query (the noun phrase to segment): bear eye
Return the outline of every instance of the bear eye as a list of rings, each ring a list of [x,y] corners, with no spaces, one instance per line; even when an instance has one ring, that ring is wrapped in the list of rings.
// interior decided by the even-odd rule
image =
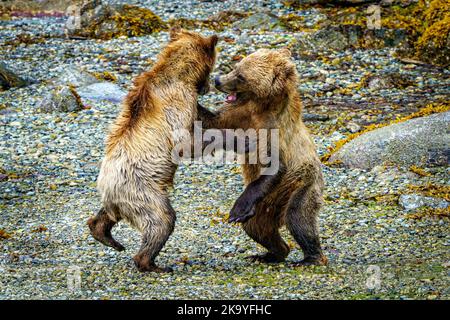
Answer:
[[[245,80],[244,75],[243,77],[240,73],[239,75],[238,73],[237,78],[240,82],[245,82]]]

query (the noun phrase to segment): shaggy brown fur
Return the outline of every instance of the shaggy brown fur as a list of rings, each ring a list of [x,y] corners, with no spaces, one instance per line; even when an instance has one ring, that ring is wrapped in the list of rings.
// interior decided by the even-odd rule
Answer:
[[[284,223],[303,250],[304,258],[298,265],[326,264],[327,260],[321,250],[318,231],[317,217],[323,201],[322,197],[323,181],[320,162],[317,155],[314,144],[302,120],[300,99],[297,90],[297,74],[294,63],[290,60],[290,51],[285,49],[277,50],[261,49],[242,60],[233,71],[226,75],[216,78],[216,87],[220,90],[232,94],[235,101],[222,108],[215,114],[199,106],[199,116],[204,128],[255,129],[279,129],[279,138],[280,168],[275,175],[260,175],[264,167],[260,164],[243,164],[243,173],[247,187],[235,203],[230,213],[230,221],[243,222],[243,228],[249,236],[269,251],[264,255],[255,258],[267,262],[284,261],[290,250],[279,234],[279,229]],[[275,146],[268,145],[269,150]]]
[[[209,82],[208,78],[215,61],[216,36],[203,37],[198,34],[181,30],[172,30],[170,43],[162,50],[156,63],[151,70],[142,74],[135,79],[133,88],[125,99],[122,111],[112,127],[106,142],[106,155],[103,161],[98,180],[98,189],[101,195],[103,207],[95,217],[89,219],[88,224],[94,238],[106,245],[122,251],[124,247],[112,238],[111,229],[119,220],[123,219],[142,232],[143,238],[140,250],[134,257],[135,264],[140,271],[169,271],[155,266],[154,260],[173,231],[175,220],[175,212],[169,203],[167,191],[172,184],[177,165],[172,161],[172,149],[183,137],[173,137],[173,131],[184,129],[190,130],[197,115],[196,110],[198,92],[203,92]]]

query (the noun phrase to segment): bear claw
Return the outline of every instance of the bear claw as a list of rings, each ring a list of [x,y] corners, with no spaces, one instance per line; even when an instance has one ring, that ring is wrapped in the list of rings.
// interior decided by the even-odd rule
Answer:
[[[241,214],[237,216],[235,216],[232,212],[228,220],[230,223],[235,222],[240,223],[244,223],[246,222],[256,214],[256,210],[254,205],[251,210],[246,214]]]

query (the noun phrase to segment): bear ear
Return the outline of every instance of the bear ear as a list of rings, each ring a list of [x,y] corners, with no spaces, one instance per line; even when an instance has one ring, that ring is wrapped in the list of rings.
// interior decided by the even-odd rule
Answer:
[[[290,86],[296,82],[295,73],[295,64],[290,61],[280,61],[275,66],[273,70],[273,75],[271,91],[271,95],[275,96],[280,94],[286,90]]]
[[[210,44],[212,48],[215,48],[217,44],[219,39],[217,35],[211,35],[213,36],[209,37]]]
[[[209,36],[211,37],[206,38],[205,44],[205,48],[208,54],[209,55],[213,56],[215,52],[215,48],[218,42],[218,37],[215,35]]]
[[[182,30],[179,26],[174,26],[176,27],[172,27],[169,32],[170,36],[170,41],[174,41],[178,40],[181,34]]]
[[[291,58],[291,51],[289,49],[285,48],[282,48],[277,51],[282,55],[287,58]]]

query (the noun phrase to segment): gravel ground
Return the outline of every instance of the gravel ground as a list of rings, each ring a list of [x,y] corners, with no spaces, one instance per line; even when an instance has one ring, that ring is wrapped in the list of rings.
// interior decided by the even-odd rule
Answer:
[[[114,230],[117,239],[128,249],[120,254],[101,245],[90,237],[85,222],[99,207],[99,198],[95,188],[99,162],[102,158],[104,137],[121,106],[107,101],[83,100],[88,108],[76,113],[40,114],[35,110],[49,89],[50,80],[63,75],[69,67],[91,72],[112,72],[118,77],[117,85],[127,90],[133,77],[149,67],[168,36],[167,31],[144,37],[106,41],[88,40],[70,40],[62,38],[64,22],[63,18],[28,18],[0,22],[1,59],[20,74],[36,81],[31,86],[0,92],[0,169],[0,229],[11,236],[0,236],[0,299],[80,298],[109,299],[245,298],[256,299],[370,299],[374,298],[403,299],[449,299],[449,220],[433,218],[413,219],[394,202],[380,201],[380,196],[408,193],[408,185],[436,184],[449,185],[448,168],[428,169],[431,175],[424,177],[403,168],[376,167],[368,171],[323,166],[326,182],[326,203],[320,217],[322,243],[330,262],[328,267],[292,268],[290,263],[301,259],[303,255],[285,229],[283,234],[293,248],[286,264],[268,265],[249,262],[245,257],[262,250],[238,227],[224,222],[224,217],[243,188],[238,165],[183,164],[177,172],[172,198],[178,217],[176,228],[158,259],[159,263],[174,267],[173,274],[142,274],[136,271],[130,258],[138,248],[141,236],[124,223]],[[348,50],[332,54],[325,60],[305,61],[296,57],[307,113],[327,115],[330,120],[308,122],[321,155],[330,144],[350,134],[345,125],[349,120],[361,125],[391,120],[395,115],[407,114],[428,103],[450,97],[448,72],[398,63],[387,49],[379,50]],[[281,10],[282,6],[279,2],[259,1],[204,2],[200,1],[132,1],[137,4],[152,9],[164,19],[179,17],[202,19],[226,9],[246,11],[259,9]],[[219,36],[236,40],[221,43],[217,71],[226,70],[232,57],[249,53],[260,47],[282,47],[301,34],[282,32],[258,32],[247,34],[225,29]],[[368,71],[375,73],[394,72],[410,77],[417,85],[405,89],[361,90],[346,94],[324,94],[330,84],[342,88],[360,81]],[[36,38],[52,34],[42,42],[16,45],[8,43],[24,32]],[[214,109],[225,97],[214,91],[201,99],[204,105]],[[80,271],[80,287],[67,285]],[[349,61],[345,66],[329,63],[337,59]]]

